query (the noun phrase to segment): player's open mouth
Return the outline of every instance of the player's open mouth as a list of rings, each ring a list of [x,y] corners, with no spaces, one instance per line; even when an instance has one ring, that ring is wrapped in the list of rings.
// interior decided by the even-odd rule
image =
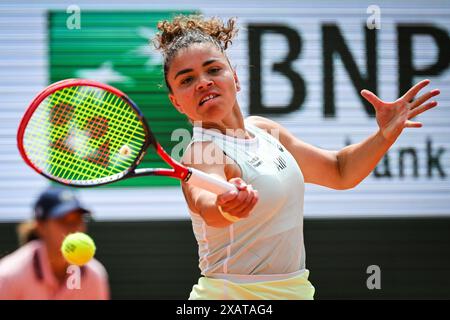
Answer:
[[[199,104],[199,106],[201,106],[207,102],[216,98],[220,96],[219,94],[212,93],[207,95],[202,98]]]

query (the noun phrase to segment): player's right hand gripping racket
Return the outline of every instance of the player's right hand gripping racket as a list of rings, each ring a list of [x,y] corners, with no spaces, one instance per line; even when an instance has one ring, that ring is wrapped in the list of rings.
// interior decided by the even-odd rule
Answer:
[[[217,194],[237,189],[234,185],[193,168],[186,167],[169,156],[157,141],[142,113],[131,99],[114,87],[90,80],[80,79],[67,79],[51,85],[36,96],[25,113],[19,127],[17,139],[19,151],[26,163],[39,173],[52,180],[67,185],[79,187],[91,187],[110,183],[123,179],[142,176],[166,176],[175,178]],[[136,169],[151,145],[156,152],[172,169],[154,168]]]

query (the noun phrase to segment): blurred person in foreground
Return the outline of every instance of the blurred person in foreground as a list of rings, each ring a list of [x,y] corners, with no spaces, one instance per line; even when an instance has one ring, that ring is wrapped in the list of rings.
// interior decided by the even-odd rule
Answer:
[[[68,286],[68,279],[75,274],[69,270],[70,265],[63,257],[60,249],[65,236],[71,233],[86,231],[86,219],[91,213],[86,209],[82,205],[72,192],[66,189],[58,188],[49,188],[40,195],[34,206],[34,217],[32,221],[28,221],[19,225],[17,230],[21,247],[14,252],[0,260],[0,299],[23,300],[37,299],[42,300],[64,300],[75,299],[80,300],[109,299],[109,289],[107,272],[101,263],[94,259],[79,269],[80,280],[78,286]]]

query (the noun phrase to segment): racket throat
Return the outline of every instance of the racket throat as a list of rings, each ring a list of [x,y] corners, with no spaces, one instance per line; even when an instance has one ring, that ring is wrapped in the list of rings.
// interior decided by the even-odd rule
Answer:
[[[191,177],[192,175],[192,170],[190,169],[188,169],[186,175],[182,180],[183,182],[187,183]]]

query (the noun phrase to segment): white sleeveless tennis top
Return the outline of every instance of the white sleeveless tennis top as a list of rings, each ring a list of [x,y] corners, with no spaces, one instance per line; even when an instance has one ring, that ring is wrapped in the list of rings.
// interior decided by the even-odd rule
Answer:
[[[204,129],[200,127],[194,127],[192,143],[199,141],[212,141],[240,166],[242,178],[247,184],[251,184],[259,192],[259,201],[248,217],[223,228],[217,228],[208,226],[201,216],[189,210],[191,214],[193,229],[198,244],[199,264],[202,275],[210,277],[228,278],[233,275],[282,275],[300,272],[305,269],[305,257],[303,232],[304,179],[301,171],[293,157],[281,143],[267,132],[245,121],[245,129],[252,134],[253,138],[249,139],[240,139],[225,135],[216,130]]]

